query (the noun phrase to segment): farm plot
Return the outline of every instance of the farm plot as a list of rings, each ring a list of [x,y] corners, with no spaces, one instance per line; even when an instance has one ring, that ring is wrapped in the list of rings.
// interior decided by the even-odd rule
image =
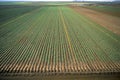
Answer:
[[[103,27],[113,32],[114,33],[119,35],[120,33],[120,26],[119,28],[120,24],[120,18],[115,16],[109,15],[111,14],[104,13],[104,11],[105,11],[112,12],[111,8],[109,11],[108,10],[100,11],[90,9],[81,7],[73,6],[71,6],[72,9],[84,16],[87,17],[97,23],[101,25],[101,27]],[[119,11],[114,12],[117,13],[113,15],[115,15],[119,14]],[[115,10],[117,9],[116,7]],[[97,10],[97,7],[96,8]]]
[[[103,28],[99,25],[95,23],[75,12],[71,9],[67,7],[63,6],[49,7],[51,6],[47,7],[43,7],[39,9],[33,10],[33,11],[26,14],[24,14],[18,18],[10,22],[0,25],[0,75],[6,75],[10,73],[17,75],[17,74],[42,73],[97,73],[116,72],[120,72],[120,44],[119,39],[120,41],[120,36],[117,36],[111,32]]]
[[[29,5],[11,5],[13,4],[9,5],[11,4],[7,5],[2,5],[0,2],[0,25],[5,23],[20,16],[21,15],[22,15],[31,11],[40,7],[41,6]]]
[[[120,6],[118,5],[114,5],[110,4],[112,5],[106,5],[108,4],[102,5],[96,4],[96,6],[91,6],[93,5],[89,6],[87,6],[85,7],[96,11],[102,12],[106,14],[109,14],[113,16],[120,17],[120,9],[119,11]]]

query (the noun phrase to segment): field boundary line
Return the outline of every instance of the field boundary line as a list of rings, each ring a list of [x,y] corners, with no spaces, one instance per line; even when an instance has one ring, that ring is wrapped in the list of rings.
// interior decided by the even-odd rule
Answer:
[[[112,36],[108,33],[104,31],[105,30],[98,28],[100,27],[92,26],[94,27],[98,30],[104,33],[106,34],[104,35],[106,35],[112,39],[116,42],[118,42],[120,45],[119,40]],[[100,26],[104,27],[101,25],[100,25]],[[91,24],[90,22],[89,24]],[[92,25],[93,25],[93,24],[92,23]],[[98,23],[98,25],[99,25],[99,24]],[[105,29],[106,29],[106,28],[105,27]]]
[[[108,33],[104,31],[105,30],[98,28],[100,27],[94,27],[96,28],[100,31],[104,33],[109,37],[115,41],[119,43],[119,41]],[[102,26],[104,25],[99,25]],[[91,24],[91,23],[90,22],[90,24]],[[105,29],[106,29],[106,28],[105,27]]]
[[[64,30],[66,34],[67,40],[69,45],[70,51],[73,55],[74,54],[72,46],[69,35],[67,29],[67,25],[66,27],[65,20],[64,19],[61,11],[59,7],[60,16],[64,27]],[[74,62],[76,63],[75,59],[73,57]]]
[[[92,23],[95,23],[100,26],[101,26],[109,31],[109,30],[102,25],[97,23],[86,16],[82,14],[81,14],[76,11],[72,9],[72,11],[73,11],[78,14],[81,19],[81,16],[81,15],[85,17],[86,19],[84,19],[82,18],[85,22],[86,20],[87,18],[90,22],[91,21],[93,22],[91,23],[89,22],[88,23],[92,25],[94,25]],[[94,27],[96,28],[100,31],[104,33],[106,34],[104,35],[106,35],[120,44],[118,39],[117,39],[114,37],[110,35],[111,34],[104,31],[105,30],[98,28],[100,27]],[[71,9],[71,8],[70,7],[70,9]]]

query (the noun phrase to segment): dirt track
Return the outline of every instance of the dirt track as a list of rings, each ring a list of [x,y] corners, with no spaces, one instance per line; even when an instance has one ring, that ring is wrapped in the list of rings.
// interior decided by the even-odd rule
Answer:
[[[108,14],[103,14],[105,13],[95,11],[90,9],[85,8],[76,6],[71,6],[69,7],[75,10],[75,11],[81,14],[86,16],[95,22],[101,25],[111,31],[116,34],[119,34],[120,36],[120,18],[116,17],[117,16],[112,16]]]

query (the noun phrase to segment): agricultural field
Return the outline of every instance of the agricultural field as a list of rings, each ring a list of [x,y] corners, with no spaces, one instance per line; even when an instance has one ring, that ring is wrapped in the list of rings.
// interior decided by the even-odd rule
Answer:
[[[27,4],[25,5],[25,4],[22,4],[20,5],[20,4],[16,4],[15,3],[13,4],[13,3],[9,3],[8,5],[5,5],[5,3],[0,3],[0,26],[2,24],[10,21],[10,20],[14,19],[22,15],[24,15],[26,13],[38,8],[41,6],[29,5]],[[7,3],[6,4],[7,4]]]
[[[100,25],[109,30],[118,35],[120,35],[120,26],[119,28],[120,24],[120,16],[119,18],[120,14],[120,6],[117,4],[120,4],[120,3],[82,3],[80,4],[81,3],[74,5],[70,5],[70,9],[71,8],[75,11],[86,17],[90,19],[96,23]]]
[[[0,10],[1,8],[0,17],[0,71],[0,78],[4,80],[8,80],[7,79],[3,79],[7,76],[11,77],[12,76],[21,76],[23,77],[27,75],[29,76],[42,75],[52,75],[71,74],[68,76],[68,80],[73,79],[70,75],[73,74],[72,76],[76,74],[78,75],[77,78],[79,75],[102,74],[117,74],[117,76],[120,72],[120,35],[115,33],[111,31],[99,24],[95,22],[86,16],[76,11],[72,8],[68,6],[62,5],[57,5],[51,6],[53,5],[42,6],[37,4],[37,6],[33,5],[33,3],[27,4],[26,3],[27,7],[26,8],[25,3],[21,5],[19,3],[18,7],[16,4],[12,5],[1,5]],[[118,75],[117,78],[106,77],[110,80],[115,80],[113,79],[119,80]],[[99,79],[101,80],[101,79],[105,80],[104,77]],[[86,80],[90,80],[89,76]],[[95,79],[99,80],[97,76]],[[5,8],[5,7],[10,6],[9,8]],[[14,80],[12,79],[10,78],[10,80]]]
[[[90,5],[86,4],[86,5],[82,7],[85,7],[89,9],[91,9],[97,11],[102,12],[106,14],[109,14],[113,16],[120,17],[120,3],[115,3],[117,4],[113,3],[113,4],[111,3],[107,4],[103,3],[95,3],[93,4],[88,4]]]

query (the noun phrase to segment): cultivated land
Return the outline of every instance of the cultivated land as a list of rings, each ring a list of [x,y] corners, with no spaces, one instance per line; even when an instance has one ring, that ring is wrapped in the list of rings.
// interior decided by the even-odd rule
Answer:
[[[42,75],[69,74],[75,74],[79,75],[94,74],[107,74],[113,73],[111,74],[116,74],[120,72],[120,35],[115,34],[111,31],[110,31],[99,24],[90,19],[86,16],[77,12],[71,8],[67,6],[60,5],[38,6],[38,2],[36,6],[32,4],[32,9],[31,6],[25,7],[26,9],[24,13],[24,7],[16,7],[15,12],[16,11],[14,14],[18,16],[13,16],[9,18],[9,15],[5,16],[9,19],[7,21],[7,19],[3,17],[4,22],[1,22],[0,29],[0,74],[2,80],[2,76],[16,76],[35,75]],[[9,9],[5,9],[0,9],[6,11],[5,14],[10,13]],[[19,8],[22,13],[17,12],[17,8],[18,10]],[[117,80],[120,78],[113,78]],[[67,77],[70,79],[70,76]],[[10,10],[14,10],[10,8]],[[22,78],[17,77],[20,79]],[[86,80],[89,79],[88,77]]]

